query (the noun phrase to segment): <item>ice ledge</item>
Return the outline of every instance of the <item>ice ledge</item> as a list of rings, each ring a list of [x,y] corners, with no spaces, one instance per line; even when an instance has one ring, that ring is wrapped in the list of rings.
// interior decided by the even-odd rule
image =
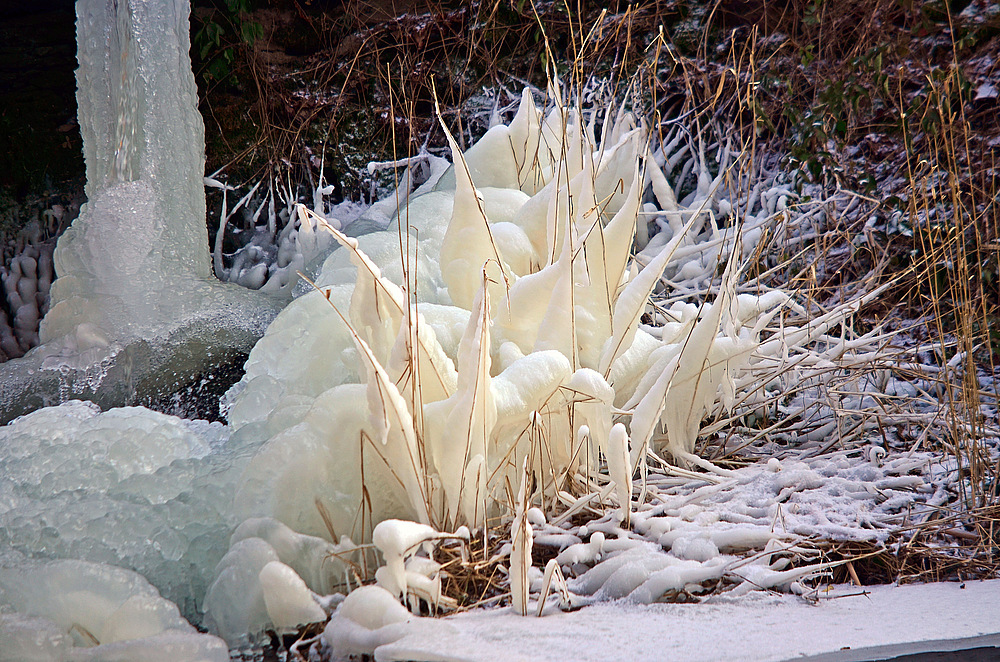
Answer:
[[[178,391],[200,373],[249,351],[287,301],[285,297],[273,296],[232,285],[202,281],[197,286],[206,290],[197,309],[180,312],[172,322],[158,329],[137,328],[129,332],[120,327],[128,324],[127,310],[94,324],[80,325],[59,339],[36,348],[23,357],[0,364],[0,423],[5,423],[25,413],[73,399],[90,400],[104,409],[142,402],[148,402]],[[114,320],[115,332],[104,331],[109,319]]]
[[[809,662],[867,662],[873,660],[893,660],[897,657],[937,653],[963,653],[962,658],[941,655],[940,660],[954,660],[961,659],[965,662],[990,662],[1000,658],[1000,637],[995,634],[974,637],[928,641],[919,641],[897,644],[850,649],[819,655],[795,658],[796,661]]]

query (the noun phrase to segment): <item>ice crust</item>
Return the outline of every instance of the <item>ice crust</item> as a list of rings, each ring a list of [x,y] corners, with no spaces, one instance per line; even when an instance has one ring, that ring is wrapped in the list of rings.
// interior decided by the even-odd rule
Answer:
[[[219,638],[197,632],[179,613],[176,605],[165,599],[140,574],[121,568],[75,560],[39,562],[11,562],[9,554],[0,569],[0,660],[60,662],[223,662],[229,659],[227,647]]]
[[[154,580],[164,596],[180,605],[186,616],[197,619],[199,603],[236,522],[231,511],[233,489],[251,448],[232,441],[225,425],[188,421],[141,408],[122,408],[103,413],[93,404],[76,401],[28,414],[0,430],[0,545],[31,556],[71,558],[127,566]]]
[[[684,591],[701,592],[700,585],[707,580],[725,579],[738,585],[727,593],[733,596],[767,587],[803,592],[802,579],[827,570],[815,553],[797,544],[810,539],[883,542],[904,520],[934,510],[941,480],[951,462],[927,453],[894,454],[879,462],[865,461],[860,450],[810,457],[810,451],[791,452],[784,460],[773,459],[738,469],[720,483],[650,475],[648,489],[656,495],[651,503],[632,513],[632,528],[622,528],[616,512],[579,526],[547,523],[542,516],[532,522],[534,545],[552,549],[572,592],[588,601],[627,598],[634,603],[649,604],[661,600],[664,595]],[[531,580],[531,592],[537,595],[542,578],[539,572]],[[796,568],[789,569],[789,555],[802,555]]]

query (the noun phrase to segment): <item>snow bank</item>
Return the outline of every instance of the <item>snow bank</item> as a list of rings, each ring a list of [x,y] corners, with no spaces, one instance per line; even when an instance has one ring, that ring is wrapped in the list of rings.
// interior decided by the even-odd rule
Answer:
[[[751,659],[763,662],[810,659],[834,662],[880,659],[928,651],[945,651],[984,646],[1000,647],[1000,630],[995,617],[1000,607],[1000,580],[978,582],[866,587],[836,586],[811,603],[799,597],[759,593],[738,599],[714,598],[700,604],[665,604],[639,606],[625,602],[598,604],[576,612],[555,614],[541,619],[523,618],[505,610],[476,611],[446,618],[447,629],[413,627],[406,636],[375,649],[376,660],[490,660],[494,662],[571,658],[580,662],[625,659],[636,661],[674,659],[690,662]]]

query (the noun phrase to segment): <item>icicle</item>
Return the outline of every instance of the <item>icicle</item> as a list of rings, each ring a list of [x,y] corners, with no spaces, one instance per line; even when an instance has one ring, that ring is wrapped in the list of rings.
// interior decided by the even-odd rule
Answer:
[[[511,530],[512,548],[508,570],[508,574],[511,593],[512,609],[519,615],[527,615],[529,604],[529,571],[532,566],[532,555],[533,535],[531,526],[526,516],[528,508],[528,500],[527,487],[530,477],[525,459],[522,469],[522,475],[515,505],[515,515]]]
[[[605,449],[605,454],[611,479],[615,484],[615,492],[619,505],[619,518],[624,527],[628,527],[630,522],[631,508],[632,477],[632,466],[629,455],[628,436],[625,426],[621,423],[616,423],[611,429]]]
[[[615,303],[613,322],[613,334],[605,344],[598,369],[605,377],[609,376],[611,364],[630,347],[635,335],[637,325],[650,295],[676,249],[694,222],[693,218],[684,228],[663,247],[654,259],[650,261],[626,287]]]
[[[448,130],[439,112],[439,122],[444,131],[452,152],[456,181],[453,212],[441,246],[440,261],[441,274],[453,303],[467,309],[472,307],[478,285],[477,276],[487,263],[493,263],[493,268],[499,266],[499,278],[505,283],[511,280],[507,269],[493,236],[480,199],[460,149]]]
[[[485,269],[480,278],[481,285],[474,304],[473,311],[460,344],[458,354],[458,381],[455,393],[447,399],[424,406],[424,425],[430,460],[437,473],[444,491],[446,511],[442,520],[458,524],[465,491],[480,492],[481,485],[476,476],[467,475],[467,470],[479,468],[472,460],[476,455],[487,456],[487,443],[496,421],[496,409],[491,390],[490,365],[489,297]],[[473,527],[482,525],[482,521],[466,523]],[[477,515],[486,515],[477,510]]]

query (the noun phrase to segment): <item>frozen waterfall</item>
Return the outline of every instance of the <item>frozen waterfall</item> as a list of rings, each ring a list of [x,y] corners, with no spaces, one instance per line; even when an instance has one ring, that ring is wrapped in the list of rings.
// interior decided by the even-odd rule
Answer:
[[[217,281],[211,273],[205,217],[204,172],[204,126],[197,108],[197,91],[189,60],[189,2],[141,2],[137,0],[81,0],[77,3],[79,119],[84,140],[88,201],[78,218],[60,240],[55,255],[56,274],[50,310],[42,322],[40,338],[43,344],[23,358],[0,366],[0,398],[4,419],[72,397],[85,397],[105,407],[131,403],[138,397],[172,392],[194,374],[239,350],[248,350],[284,301]]]

